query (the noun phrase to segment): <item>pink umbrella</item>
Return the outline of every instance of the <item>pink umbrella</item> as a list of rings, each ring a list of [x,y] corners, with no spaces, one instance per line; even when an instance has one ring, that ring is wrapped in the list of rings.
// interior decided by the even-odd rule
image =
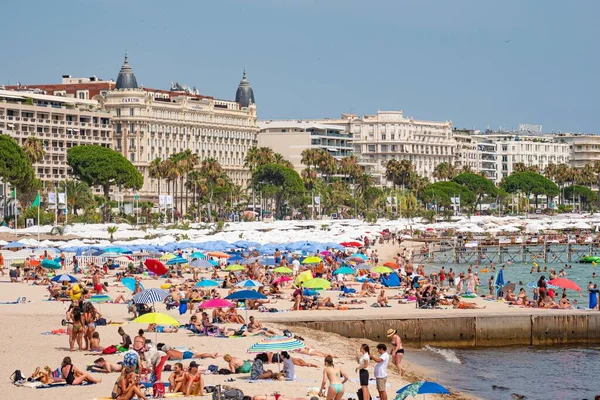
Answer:
[[[273,283],[280,283],[292,281],[293,279],[289,277],[285,276],[281,276],[273,281]]]
[[[212,299],[202,302],[199,306],[199,308],[226,308],[234,306],[234,304],[224,299]]]

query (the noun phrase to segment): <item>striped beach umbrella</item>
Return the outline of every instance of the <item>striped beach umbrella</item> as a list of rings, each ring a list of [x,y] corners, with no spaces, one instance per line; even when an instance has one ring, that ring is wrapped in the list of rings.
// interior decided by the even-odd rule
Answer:
[[[67,274],[62,274],[52,278],[51,281],[56,282],[66,282],[73,283],[78,281],[77,278],[71,275]]]
[[[152,288],[143,291],[133,296],[133,301],[137,304],[146,304],[158,302],[162,302],[169,294],[169,292],[165,290],[156,288]]]
[[[254,344],[248,349],[248,353],[278,352],[287,351],[291,351],[304,348],[305,344],[301,341],[297,339],[291,337],[283,336],[277,336],[273,337],[264,339],[259,342]]]

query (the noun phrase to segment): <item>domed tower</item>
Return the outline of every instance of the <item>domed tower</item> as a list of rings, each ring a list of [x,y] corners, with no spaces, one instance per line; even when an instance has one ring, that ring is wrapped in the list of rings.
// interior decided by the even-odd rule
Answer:
[[[122,66],[116,81],[116,89],[134,89],[138,88],[137,80],[133,72],[131,67],[128,62],[128,58],[125,54],[124,64]]]
[[[242,79],[237,89],[236,94],[235,101],[241,104],[242,107],[248,107],[253,104],[255,104],[255,99],[252,87],[251,87],[250,83],[247,79],[245,70],[244,70]]]

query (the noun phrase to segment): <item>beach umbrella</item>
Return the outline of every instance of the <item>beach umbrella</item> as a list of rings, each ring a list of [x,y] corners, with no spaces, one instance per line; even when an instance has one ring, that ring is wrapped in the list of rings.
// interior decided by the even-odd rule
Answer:
[[[165,290],[156,288],[152,288],[143,291],[133,296],[133,301],[137,304],[146,304],[158,302],[162,302],[169,294],[169,292]]]
[[[41,263],[41,261],[40,260],[30,259],[29,264],[32,267],[36,267],[40,265]]]
[[[165,261],[169,260],[176,257],[174,254],[168,253],[166,253],[160,257],[160,260]]]
[[[451,394],[448,390],[442,386],[434,382],[426,381],[420,381],[405,386],[397,391],[397,395],[394,400],[403,400],[411,396],[415,397],[420,394]]]
[[[52,282],[66,282],[73,283],[79,281],[74,276],[67,274],[62,274],[57,276],[56,276],[51,279]]]
[[[107,295],[93,295],[86,301],[88,301],[92,303],[104,303],[111,302],[112,300],[112,298]]]
[[[236,305],[225,299],[221,299],[217,298],[218,299],[212,299],[202,302],[198,307],[203,309],[208,308],[228,308]]]
[[[363,246],[361,245],[364,245],[359,242],[355,241],[352,241],[348,242],[343,242],[339,244],[345,247],[358,247],[356,248]]]
[[[346,266],[337,269],[332,273],[335,275],[352,275],[356,273],[356,271],[352,268]]]
[[[121,247],[108,247],[103,249],[102,248],[103,253],[113,253],[126,254],[126,253],[130,254],[133,252],[129,250]]]
[[[100,256],[104,258],[113,258],[113,259],[121,256],[121,254],[120,253],[112,252],[106,252],[108,253],[103,253],[98,256]]]
[[[264,286],[263,284],[257,281],[253,280],[246,280],[238,282],[235,286],[238,287],[259,287]]]
[[[185,264],[189,262],[188,260],[182,257],[176,257],[167,261],[166,265],[172,265]]]
[[[133,292],[135,290],[136,280],[133,278],[128,277],[126,278],[121,279],[121,283],[124,284],[122,285]],[[140,284],[139,284],[142,290],[144,290],[144,287],[142,283],[140,281]]]
[[[201,280],[194,285],[197,287],[215,287],[220,285],[220,283],[216,281],[212,280]]]
[[[280,283],[292,281],[292,277],[282,276],[274,280],[273,283]]]
[[[357,263],[364,263],[366,260],[361,257],[353,256],[346,259],[349,261]]]
[[[208,260],[209,263],[214,267],[218,266],[219,264],[219,262],[214,260]]]
[[[251,257],[247,259],[241,261],[240,264],[246,265],[251,264],[258,261],[261,261],[261,257]]]
[[[387,262],[383,264],[384,266],[394,269],[398,269],[399,267],[396,263],[392,262]]]
[[[275,259],[271,257],[269,258],[263,258],[259,261],[261,265],[266,266],[272,266],[276,265]]]
[[[226,271],[241,271],[246,269],[246,267],[236,264],[234,264],[229,266],[223,269]]]
[[[196,252],[191,253],[190,258],[200,259],[204,259],[207,257],[201,252],[196,251]]]
[[[292,274],[293,272],[293,270],[287,267],[283,267],[285,266],[281,267],[278,267],[274,269],[273,270],[274,273],[285,274]]]
[[[369,264],[365,263],[361,263],[359,264],[358,264],[354,267],[358,270],[370,270],[371,268],[371,266]]]
[[[498,272],[495,280],[495,284],[497,288],[496,292],[496,296],[499,297],[500,295],[501,289],[504,285],[505,284],[503,274],[503,270],[501,267]]]
[[[314,278],[311,271],[309,270],[307,271],[305,271],[297,275],[296,279],[295,279],[294,283],[296,286],[300,286],[305,282]]]
[[[309,256],[311,257],[306,257],[302,262],[302,264],[315,264],[319,263],[323,261],[321,258],[314,256]]]
[[[171,325],[177,327],[180,325],[178,321],[170,316],[162,313],[152,312],[154,313],[147,313],[133,320],[133,322],[139,323],[150,324],[154,324]]]
[[[54,260],[50,260],[44,259],[43,261],[42,259],[41,265],[42,267],[50,269],[59,269],[61,268],[61,264],[58,262]]]
[[[258,342],[253,345],[248,349],[248,353],[280,352],[285,351],[291,352],[291,351],[304,348],[305,344],[301,341],[297,339],[291,337],[283,336],[273,336],[275,337],[266,338]]]
[[[378,266],[374,268],[373,267],[372,271],[381,274],[385,274],[393,272],[393,269],[390,268],[385,266]]]
[[[243,260],[243,257],[241,255],[237,254],[236,254],[232,256],[227,260],[231,262],[232,261],[239,261]]]
[[[581,288],[574,282],[568,279],[564,278],[556,278],[548,281],[548,284],[564,289],[574,290],[577,291],[581,291]]]
[[[225,299],[230,300],[253,300],[266,299],[268,298],[264,295],[254,290],[241,290],[231,294],[226,297],[225,298]]]
[[[115,258],[115,261],[119,261],[124,262],[133,261],[133,258],[131,256],[127,256],[123,255]]]
[[[151,259],[145,259],[144,264],[148,270],[155,274],[159,276],[161,276],[167,273],[168,271],[166,267],[159,260]]]
[[[213,267],[213,264],[210,263],[210,261],[203,259],[195,259],[189,263],[190,267],[204,268],[208,268]]]
[[[302,287],[309,289],[321,289],[325,290],[330,288],[331,287],[331,283],[327,280],[322,278],[314,278],[312,279],[307,281],[303,283]]]
[[[223,252],[217,251],[213,251],[215,252],[208,252],[207,254],[212,257],[221,258],[228,258],[232,257],[228,254]]]

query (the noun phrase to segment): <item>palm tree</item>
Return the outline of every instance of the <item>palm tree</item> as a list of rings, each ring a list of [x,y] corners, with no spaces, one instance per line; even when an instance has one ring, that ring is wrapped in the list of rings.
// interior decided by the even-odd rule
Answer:
[[[318,163],[318,168],[322,176],[327,176],[327,181],[336,171],[336,161],[334,157],[325,150],[320,149]]]
[[[108,234],[109,232],[110,238],[111,243],[114,239],[114,233],[116,233],[118,229],[118,226],[116,225],[112,225],[114,226],[108,226],[107,229]]]
[[[563,163],[556,166],[555,174],[554,179],[556,184],[560,187],[561,191],[561,195],[559,199],[560,204],[562,204],[564,197],[564,188],[567,181],[569,181],[570,167],[566,164]]]
[[[410,183],[413,178],[413,175],[415,175],[415,169],[412,163],[408,160],[401,160],[398,165],[398,182],[400,186],[404,189]]]
[[[168,194],[171,195],[171,184],[173,191],[173,202],[172,207],[176,206],[175,196],[176,198],[176,185],[177,179],[179,175],[179,171],[177,165],[172,159],[168,159],[161,162],[163,176],[167,181],[167,186]]]
[[[34,164],[42,161],[46,153],[44,149],[44,143],[41,139],[34,137],[30,137],[24,140],[23,146],[23,150],[25,154],[31,163]]]
[[[201,175],[206,179],[206,183],[208,187],[208,192],[209,202],[208,206],[209,221],[212,221],[212,204],[214,193],[215,188],[218,184],[222,183],[224,179],[223,175],[224,175],[222,168],[217,160],[213,158],[209,158],[202,161],[201,165],[200,170]]]
[[[163,177],[162,161],[160,157],[157,157],[150,163],[149,168],[149,174],[150,178],[159,180],[158,181],[158,193],[159,205],[159,209],[160,211],[160,206],[161,184],[161,180]]]
[[[309,178],[312,183],[314,183],[312,179],[314,174],[311,171],[311,167],[315,168],[315,170],[319,160],[320,149],[310,148],[311,149],[306,149],[302,151],[301,156],[301,163],[307,166],[307,171],[305,175]],[[311,191],[313,187],[312,184],[307,188]],[[316,180],[316,173],[314,177]]]
[[[597,181],[594,165],[590,164],[586,164],[584,167],[579,170],[579,174],[577,178],[577,184],[590,187]]]
[[[459,173],[459,174],[468,173],[474,173],[473,169],[468,165],[463,165],[460,170]]]
[[[458,173],[457,168],[452,164],[447,162],[443,162],[434,167],[433,177],[438,180],[452,180]]]
[[[523,172],[527,171],[527,168],[525,164],[521,162],[519,162],[514,164],[513,165],[513,171],[516,172]]]
[[[89,186],[84,182],[73,180],[68,180],[60,183],[60,192],[66,192],[67,207],[73,215],[77,216],[77,209],[86,209],[93,205],[94,201],[92,192]]]
[[[386,166],[385,177],[387,181],[391,181],[394,189],[396,188],[396,184],[398,180],[399,172],[399,164],[398,160],[394,159],[387,161]]]
[[[354,155],[345,157],[338,161],[339,167],[339,171],[343,174],[349,176],[353,181],[360,175],[362,171],[360,167],[358,162],[358,158]]]
[[[181,181],[181,191],[184,187],[183,180],[184,174],[187,182],[189,174],[199,163],[199,159],[197,154],[193,153],[188,149],[181,153],[181,158],[179,162],[180,168],[182,172]],[[190,192],[186,191],[185,200],[186,208],[186,212],[188,208],[188,203],[189,193]]]

